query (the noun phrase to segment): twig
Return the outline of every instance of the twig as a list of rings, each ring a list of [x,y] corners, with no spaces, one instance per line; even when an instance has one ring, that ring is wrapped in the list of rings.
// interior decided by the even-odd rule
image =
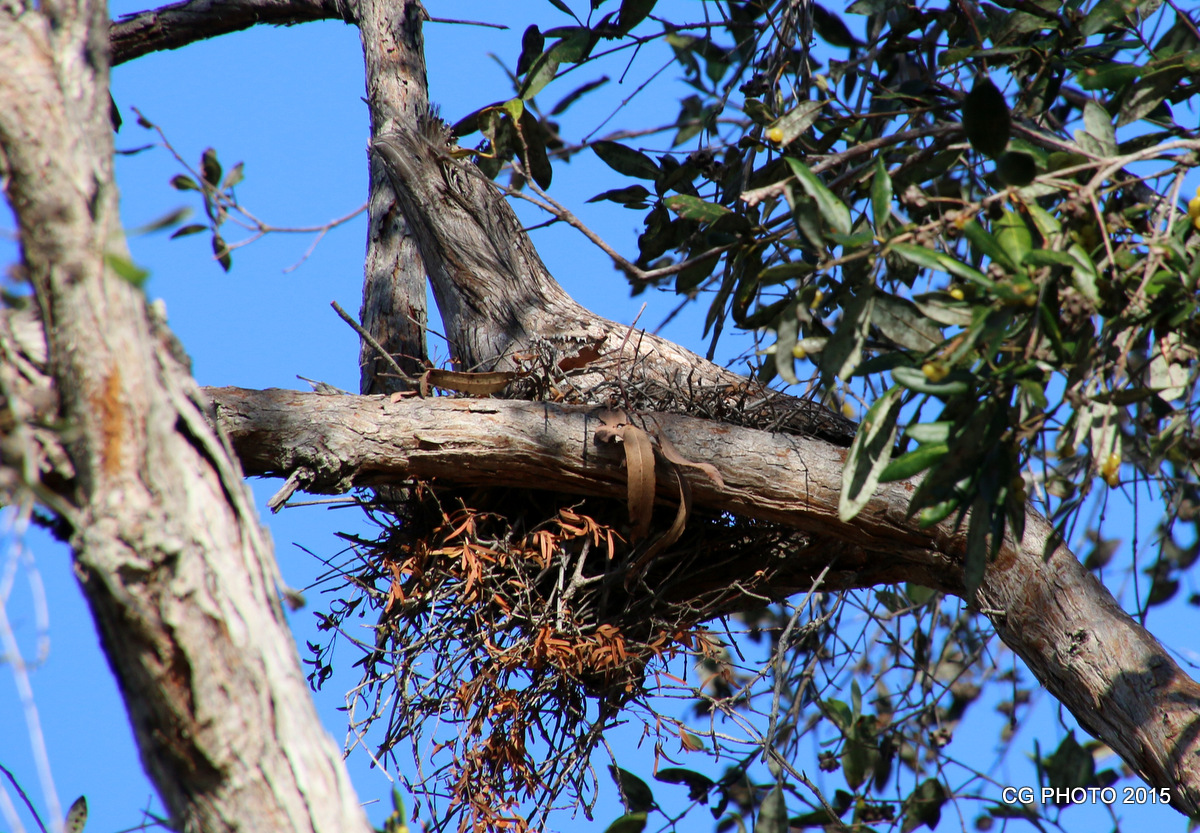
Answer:
[[[393,357],[351,316],[335,301],[330,303],[337,314],[363,338],[389,365],[402,380],[413,385],[419,384],[419,380],[405,373]]]
[[[451,24],[477,26],[505,30],[510,28],[508,25],[477,21],[458,19],[431,17],[427,17],[429,22]]]

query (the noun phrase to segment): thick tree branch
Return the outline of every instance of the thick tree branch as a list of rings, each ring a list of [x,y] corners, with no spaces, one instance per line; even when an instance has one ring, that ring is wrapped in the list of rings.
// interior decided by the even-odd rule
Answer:
[[[303,469],[309,492],[338,492],[354,486],[392,485],[409,478],[464,484],[552,490],[622,498],[626,485],[616,454],[591,442],[597,424],[591,407],[516,401],[442,398],[399,400],[224,388],[207,390],[248,474],[284,476]],[[987,571],[976,603],[994,624],[1000,637],[1088,730],[1112,747],[1149,785],[1170,789],[1177,809],[1194,816],[1200,797],[1200,689],[1151,635],[1128,615],[1057,537],[1048,522],[1031,510],[1020,546],[1006,545]],[[836,515],[845,451],[821,439],[764,432],[677,415],[647,416],[686,458],[711,462],[725,479],[721,488],[702,475],[691,476],[695,506],[771,521],[809,532],[830,547],[809,546],[782,574],[780,592],[803,588],[834,559],[826,578],[828,588],[847,588],[910,581],[962,596],[965,532],[946,523],[923,530],[906,513],[914,481],[887,484],[850,524]],[[748,574],[723,576],[732,585],[761,567],[750,557],[740,567]]]
[[[112,23],[110,30],[111,59],[114,66],[156,51],[177,49],[199,41],[246,29],[259,24],[289,25],[327,19],[340,19],[348,23],[355,23],[349,0],[185,0],[155,9],[127,15]]]

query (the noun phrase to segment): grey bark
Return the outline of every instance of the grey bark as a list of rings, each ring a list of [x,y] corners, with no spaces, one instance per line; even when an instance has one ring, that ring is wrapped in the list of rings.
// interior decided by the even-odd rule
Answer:
[[[370,160],[370,186],[367,247],[360,318],[364,328],[411,376],[424,367],[425,353],[424,335],[427,322],[425,269],[406,217],[396,209],[396,199],[386,172],[373,154]],[[370,113],[372,138],[414,124],[429,109],[422,30],[425,10],[417,0],[357,0],[355,7],[365,58],[367,101]],[[373,348],[363,340],[360,351],[360,390],[364,393],[383,393],[403,389],[403,381],[386,376],[389,368]]]
[[[32,6],[9,2],[0,7],[0,135],[6,194],[16,214],[25,271],[35,291],[47,340],[44,357],[27,356],[20,373],[41,369],[53,382],[72,476],[52,498],[46,482],[21,482],[42,468],[38,461],[19,460],[9,484],[20,500],[27,488],[50,500],[68,529],[78,574],[131,719],[145,767],[179,830],[364,831],[368,828],[335,745],[320,726],[276,592],[277,571],[270,542],[257,520],[236,459],[222,436],[204,419],[205,402],[148,311],[143,293],[108,266],[113,258],[128,257],[116,207],[108,92],[108,23],[103,2],[49,2]],[[4,449],[6,459],[39,453],[19,440]]]

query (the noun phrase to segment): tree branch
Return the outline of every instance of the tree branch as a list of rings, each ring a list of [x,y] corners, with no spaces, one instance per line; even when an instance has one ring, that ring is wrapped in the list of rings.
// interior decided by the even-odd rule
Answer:
[[[302,466],[311,472],[310,492],[340,492],[354,486],[393,484],[411,478],[464,485],[552,490],[621,499],[626,489],[617,454],[592,442],[597,422],[590,407],[503,400],[439,398],[401,400],[223,388],[207,390],[248,474],[283,476]],[[1021,545],[1007,544],[987,569],[976,603],[994,624],[1000,637],[1088,730],[1114,749],[1151,786],[1170,789],[1174,806],[1192,816],[1200,807],[1200,741],[1193,716],[1200,710],[1200,688],[1145,629],[1134,621],[1057,537],[1049,523],[1031,509]],[[837,509],[845,450],[819,439],[759,431],[678,415],[648,415],[685,458],[712,462],[726,482],[722,488],[701,474],[689,473],[695,507],[778,523],[814,534],[824,545],[808,547],[782,570],[779,595],[805,589],[826,568],[824,587],[836,590],[908,581],[962,596],[966,525],[956,530],[948,522],[923,530],[906,512],[916,480],[886,484],[853,522],[839,521]],[[751,556],[722,579],[732,585],[762,567]]]
[[[320,20],[339,19],[351,24],[356,22],[349,0],[185,0],[155,9],[127,15],[112,23],[109,33],[112,65],[117,65],[156,51],[177,49],[199,41],[246,29],[259,24],[289,25]]]

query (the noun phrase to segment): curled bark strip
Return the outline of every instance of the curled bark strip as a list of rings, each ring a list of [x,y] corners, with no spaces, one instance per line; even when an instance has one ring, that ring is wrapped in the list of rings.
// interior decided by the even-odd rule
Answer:
[[[679,491],[679,505],[673,522],[666,532],[651,542],[630,569],[625,580],[626,587],[630,587],[660,553],[680,539],[684,531],[691,512],[692,501],[690,485],[678,465],[668,461],[668,465],[675,476]]]
[[[636,541],[648,535],[653,513],[656,485],[654,449],[649,436],[644,430],[631,423],[624,411],[605,410],[598,413],[601,425],[595,432],[595,443],[620,443],[624,446],[627,475],[627,498],[630,521],[632,528],[631,540]]]

